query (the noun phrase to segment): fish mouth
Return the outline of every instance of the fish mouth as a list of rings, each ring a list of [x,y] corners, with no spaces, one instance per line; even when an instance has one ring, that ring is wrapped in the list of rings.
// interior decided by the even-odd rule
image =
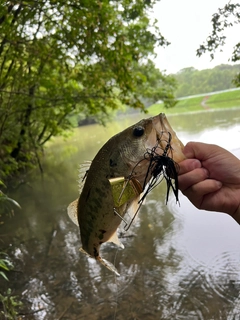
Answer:
[[[152,124],[155,130],[156,138],[156,145],[148,150],[147,154],[149,159],[149,165],[148,172],[145,179],[143,187],[146,191],[145,192],[146,195],[158,184],[163,180],[165,180],[167,185],[167,189],[166,202],[168,202],[169,192],[171,188],[175,196],[177,203],[178,201],[178,174],[179,168],[178,163],[182,161],[186,158],[183,152],[184,145],[179,139],[168,121],[167,117],[164,113],[160,113],[160,114],[152,118]],[[149,181],[147,181],[147,175],[149,178],[149,172],[151,177]]]
[[[167,117],[164,113],[160,113],[160,114],[152,118],[152,123],[154,128],[156,132],[156,137],[158,144],[159,148],[155,151],[160,155],[164,156],[168,155],[168,157],[172,158],[177,164],[186,158],[182,151],[184,147],[183,143],[180,141],[175,132],[168,121]]]

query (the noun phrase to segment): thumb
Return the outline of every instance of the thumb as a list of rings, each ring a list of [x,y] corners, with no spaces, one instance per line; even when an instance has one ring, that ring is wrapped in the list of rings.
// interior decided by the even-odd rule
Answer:
[[[201,142],[188,142],[185,146],[183,152],[186,157],[191,159],[195,158],[201,161],[203,161],[209,158],[212,154],[215,147],[215,145],[203,143]]]

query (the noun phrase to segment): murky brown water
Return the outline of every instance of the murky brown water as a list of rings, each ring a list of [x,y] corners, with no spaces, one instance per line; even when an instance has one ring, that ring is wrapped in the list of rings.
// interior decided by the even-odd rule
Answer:
[[[94,260],[85,256],[79,252],[80,240],[78,228],[70,221],[66,213],[67,205],[78,196],[77,179],[78,167],[81,162],[92,159],[102,144],[113,135],[139,119],[130,120],[112,124],[106,128],[90,126],[77,129],[69,140],[65,141],[58,139],[51,144],[46,152],[44,166],[45,174],[42,178],[37,170],[32,173],[29,184],[21,186],[12,196],[21,204],[23,210],[15,212],[15,217],[7,219],[4,225],[0,226],[1,240],[1,248],[5,250],[15,259],[16,269],[10,276],[10,284],[15,294],[21,296],[25,304],[22,318],[39,320],[96,319],[189,319],[226,320],[240,319],[240,227],[229,217],[223,214],[199,211],[192,206],[186,198],[180,195],[180,207],[172,197],[166,207],[165,202],[165,184],[163,183],[151,192],[141,210],[138,218],[128,232],[121,235],[125,249],[121,250],[110,244],[106,244],[101,255],[115,264],[122,276],[117,277]],[[240,109],[169,117],[170,122],[184,143],[190,140],[195,140],[216,143],[234,152],[240,157]],[[8,286],[1,278],[0,288]]]

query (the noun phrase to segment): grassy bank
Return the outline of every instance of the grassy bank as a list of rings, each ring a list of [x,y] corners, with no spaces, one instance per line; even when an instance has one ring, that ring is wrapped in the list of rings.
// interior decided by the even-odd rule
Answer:
[[[167,110],[168,114],[169,114],[200,111],[210,109],[214,109],[240,107],[240,90],[235,90],[237,91],[233,91],[218,93],[211,95],[202,96],[183,99],[178,101],[177,105],[173,108]],[[160,112],[166,112],[166,107],[165,109],[163,103],[159,103],[153,105],[148,108],[149,114],[156,114]]]

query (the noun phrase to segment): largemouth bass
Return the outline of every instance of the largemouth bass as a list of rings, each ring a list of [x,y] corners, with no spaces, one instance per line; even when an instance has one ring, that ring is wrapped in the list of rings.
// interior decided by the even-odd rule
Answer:
[[[78,199],[71,203],[68,207],[68,213],[73,222],[79,225],[82,247],[80,250],[99,261],[109,269],[119,275],[117,270],[112,264],[101,257],[99,253],[101,244],[108,242],[112,242],[123,248],[117,236],[117,229],[123,220],[125,224],[125,229],[128,229],[140,207],[145,197],[159,179],[165,178],[167,182],[167,200],[170,187],[174,193],[178,202],[177,163],[185,158],[182,152],[183,145],[171,127],[164,113],[157,115],[157,116],[142,120],[110,138],[103,146],[89,165],[85,164],[81,170],[81,176],[80,195]],[[129,225],[125,218],[126,212],[133,217]]]

